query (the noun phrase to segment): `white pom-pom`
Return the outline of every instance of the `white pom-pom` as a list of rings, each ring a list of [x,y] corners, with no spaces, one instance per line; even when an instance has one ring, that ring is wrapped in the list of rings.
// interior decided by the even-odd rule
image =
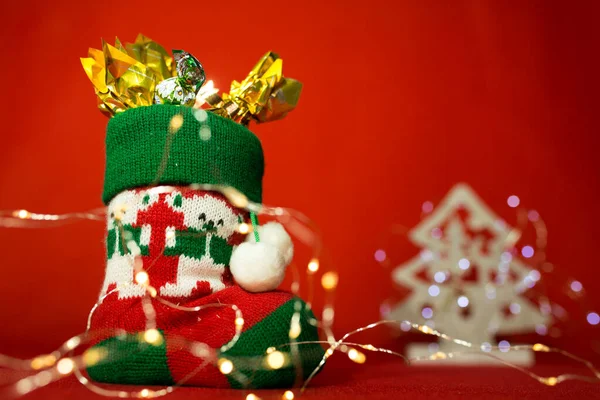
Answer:
[[[285,274],[285,265],[283,257],[277,248],[261,240],[259,243],[245,242],[239,245],[232,253],[230,261],[230,270],[236,282],[244,289],[251,292],[262,292],[274,290],[280,285],[284,278]]]
[[[276,222],[269,222],[258,227],[259,237],[259,241],[269,244],[277,248],[283,257],[285,266],[288,266],[291,262],[293,257],[294,251],[293,243],[289,235],[281,224]],[[255,238],[253,233],[249,233],[246,238],[247,242],[255,243]]]

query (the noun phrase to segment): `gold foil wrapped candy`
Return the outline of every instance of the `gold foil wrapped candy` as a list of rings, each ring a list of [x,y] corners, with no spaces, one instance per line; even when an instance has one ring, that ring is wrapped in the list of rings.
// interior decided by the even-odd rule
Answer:
[[[156,85],[163,80],[175,76],[176,72],[172,58],[162,46],[140,34],[134,43],[123,46],[117,38],[114,47],[103,41],[102,50],[89,49],[89,57],[81,59],[84,70],[94,86],[96,91],[100,110],[108,116],[112,116],[129,108],[151,105],[154,101],[154,93]]]
[[[212,107],[208,110],[246,125],[252,120],[262,123],[280,119],[296,107],[302,88],[302,84],[294,79],[282,77],[282,60],[276,53],[268,52],[261,59],[242,82],[232,82],[229,94],[224,94],[220,97],[211,93],[199,103],[205,102]]]
[[[101,50],[89,49],[88,57],[81,59],[84,70],[94,86],[98,99],[98,105],[101,111],[110,117],[127,109],[159,103],[165,103],[199,107],[206,103],[212,112],[246,125],[253,120],[260,123],[280,119],[296,107],[303,85],[296,80],[284,77],[282,73],[282,61],[276,53],[268,52],[262,57],[242,82],[233,81],[229,92],[219,96],[218,91],[212,87],[212,81],[202,89],[205,78],[204,71],[199,61],[190,54],[181,50],[173,50],[176,60],[159,44],[140,34],[134,43],[122,44],[117,38],[114,46],[103,41]]]

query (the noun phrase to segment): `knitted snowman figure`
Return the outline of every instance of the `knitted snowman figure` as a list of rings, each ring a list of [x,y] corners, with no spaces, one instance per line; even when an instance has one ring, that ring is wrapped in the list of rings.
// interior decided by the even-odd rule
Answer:
[[[218,108],[201,112],[187,105],[165,101],[163,86],[160,101],[152,96],[139,96],[144,91],[137,88],[135,103],[129,104],[132,89],[118,94],[114,88],[123,86],[101,82],[86,68],[98,92],[101,109],[111,115],[106,134],[106,169],[103,198],[108,207],[107,226],[107,268],[98,306],[91,320],[91,331],[104,333],[95,345],[108,358],[86,370],[93,380],[108,383],[158,385],[183,384],[212,387],[290,387],[299,376],[307,377],[324,355],[319,344],[300,345],[298,362],[287,362],[278,369],[267,367],[264,360],[269,348],[279,348],[287,361],[292,360],[288,344],[292,341],[317,341],[318,337],[314,316],[303,301],[286,292],[277,289],[293,256],[293,243],[283,227],[275,221],[259,227],[254,216],[230,203],[220,192],[195,189],[191,185],[229,185],[257,204],[262,202],[263,152],[259,139],[242,124]],[[142,36],[119,55],[119,60],[155,76],[157,82],[168,77],[143,64],[143,52],[128,51],[136,45],[147,53],[156,50],[157,44]],[[115,47],[104,45],[105,80],[123,79],[128,70],[121,65],[111,70]],[[149,312],[160,335],[149,342],[140,339],[148,329]],[[142,269],[147,275],[147,283],[156,291],[152,297],[143,282],[136,281],[136,273]],[[226,346],[234,338],[239,320],[235,307],[240,311],[244,322],[241,334],[232,346]],[[217,349],[216,354],[190,350],[190,343]],[[192,91],[201,86],[181,79],[177,87]],[[219,369],[218,359],[232,361],[233,371]],[[293,336],[290,332],[293,316],[299,316],[299,328]],[[182,310],[212,304],[229,306],[205,308],[197,312]],[[239,228],[243,224],[254,225],[254,231],[244,235]],[[198,133],[208,129],[211,135],[208,141]],[[200,65],[191,55],[182,52],[193,61],[190,68]],[[107,86],[113,100],[106,101]],[[161,299],[177,305],[179,309],[166,304]],[[154,94],[155,86],[148,86],[148,91]],[[173,129],[173,120],[179,121],[177,129]],[[93,59],[98,60],[98,54],[90,52]]]

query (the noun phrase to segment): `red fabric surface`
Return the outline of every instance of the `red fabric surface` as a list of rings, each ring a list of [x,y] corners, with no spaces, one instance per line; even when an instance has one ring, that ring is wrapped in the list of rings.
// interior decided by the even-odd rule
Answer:
[[[544,386],[522,373],[512,369],[497,367],[426,367],[406,366],[400,362],[383,358],[359,366],[339,358],[334,358],[301,397],[296,390],[296,398],[309,399],[405,399],[462,399],[466,398],[507,399],[593,399],[600,398],[600,391],[597,384],[581,382],[566,382],[553,387]],[[103,399],[104,397],[91,393],[73,378],[69,378],[23,397],[24,400],[58,400]],[[171,400],[223,399],[244,400],[249,391],[193,388],[185,387],[177,389],[164,399]],[[589,375],[587,369],[556,364],[537,365],[533,370],[542,375],[549,376],[566,371]],[[252,391],[263,399],[281,399],[282,390]],[[131,387],[112,386],[121,389],[131,389]]]

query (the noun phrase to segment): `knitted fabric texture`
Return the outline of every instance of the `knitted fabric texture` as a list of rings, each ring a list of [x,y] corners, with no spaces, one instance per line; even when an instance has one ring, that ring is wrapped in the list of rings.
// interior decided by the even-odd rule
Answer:
[[[95,345],[108,349],[108,360],[88,369],[91,378],[101,382],[152,385],[172,384],[188,377],[186,384],[211,387],[285,387],[293,384],[297,374],[306,377],[317,365],[324,353],[320,345],[302,345],[299,349],[301,372],[292,363],[279,370],[268,370],[260,361],[268,348],[290,343],[289,331],[293,313],[299,311],[301,331],[298,341],[318,341],[317,329],[310,322],[315,318],[303,301],[285,292],[248,293],[234,283],[228,268],[233,248],[246,239],[236,228],[240,222],[250,220],[245,210],[235,208],[221,194],[178,187],[173,192],[157,194],[142,188],[121,192],[108,204],[107,235],[107,268],[101,296],[106,296],[91,320],[91,329],[95,332],[124,330],[128,335],[109,336]],[[235,312],[229,307],[208,308],[196,313],[175,310],[152,298],[151,302],[156,314],[156,323],[163,339],[155,345],[139,341],[146,328],[146,318],[141,304],[146,289],[134,283],[134,267],[131,242],[136,244],[151,284],[161,297],[185,307],[195,307],[206,304],[234,304],[241,310],[244,321],[243,332],[236,344],[220,356],[230,358],[236,367],[235,373],[224,375],[211,363],[190,376],[204,361],[182,345],[182,340],[204,343],[217,349],[230,341],[235,335]],[[289,352],[289,347],[282,347],[281,352]]]
[[[108,123],[106,142],[106,166],[103,199],[106,205],[115,196],[124,190],[158,184],[170,185],[209,184],[219,184],[233,186],[255,202],[262,203],[262,180],[264,169],[263,151],[259,139],[244,126],[209,112],[188,107],[161,104],[130,109],[114,116]],[[183,117],[183,124],[179,129],[171,131],[171,120],[178,115]]]

